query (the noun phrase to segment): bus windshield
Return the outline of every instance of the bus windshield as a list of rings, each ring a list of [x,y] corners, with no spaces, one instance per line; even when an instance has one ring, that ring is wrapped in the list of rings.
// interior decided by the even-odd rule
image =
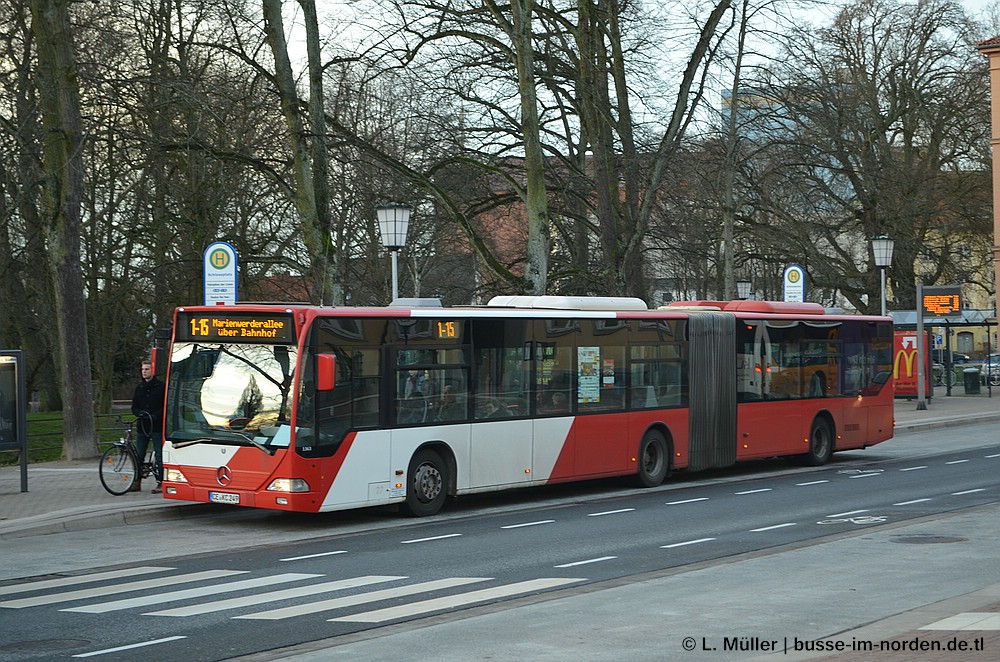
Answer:
[[[250,445],[272,454],[276,448],[290,446],[290,392],[297,356],[296,347],[285,345],[210,343],[175,343],[173,348],[165,414],[165,436],[177,448],[200,443]]]

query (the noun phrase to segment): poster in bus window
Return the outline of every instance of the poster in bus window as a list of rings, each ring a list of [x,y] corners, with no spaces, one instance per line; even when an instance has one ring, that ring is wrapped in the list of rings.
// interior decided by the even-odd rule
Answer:
[[[615,371],[614,369],[615,363],[613,359],[606,359],[603,361],[602,382],[602,386],[605,388],[613,388],[615,385]]]
[[[598,403],[600,399],[600,347],[579,347],[578,352],[578,403]]]
[[[894,349],[893,372],[896,396],[904,396],[908,397],[917,395],[917,334],[915,330],[897,330],[893,331],[895,336]],[[931,394],[931,385],[930,378],[932,373],[929,362],[929,357],[925,357],[925,364],[924,377],[926,394]]]

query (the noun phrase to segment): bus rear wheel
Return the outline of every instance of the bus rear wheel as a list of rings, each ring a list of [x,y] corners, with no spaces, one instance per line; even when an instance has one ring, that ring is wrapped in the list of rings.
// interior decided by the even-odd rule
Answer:
[[[801,456],[802,463],[808,466],[820,466],[826,464],[832,456],[834,445],[834,440],[830,425],[824,418],[816,418],[812,424],[809,441],[809,450],[805,455]]]
[[[448,467],[439,453],[429,449],[424,449],[415,454],[410,463],[407,481],[406,501],[401,505],[401,509],[405,514],[416,517],[430,516],[439,512],[446,498],[449,481]]]
[[[668,445],[662,433],[655,430],[650,430],[644,436],[639,448],[637,479],[640,485],[644,487],[654,487],[660,485],[666,477],[669,469]]]

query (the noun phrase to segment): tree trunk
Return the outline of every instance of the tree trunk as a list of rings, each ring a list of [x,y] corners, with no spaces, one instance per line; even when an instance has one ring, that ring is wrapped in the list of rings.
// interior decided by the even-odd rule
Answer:
[[[528,234],[525,269],[525,278],[532,295],[542,295],[546,292],[549,261],[549,249],[551,244],[544,156],[541,143],[534,65],[532,22],[533,0],[516,0],[509,5],[512,18],[509,24],[504,19],[503,10],[491,0],[488,5],[498,22],[507,32],[512,44],[517,74],[521,116],[520,126],[523,133],[524,147],[525,186],[522,194],[528,223]]]
[[[284,34],[281,0],[263,0],[263,9],[267,39],[275,62],[275,82],[278,89],[281,107],[292,144],[293,164],[295,183],[294,200],[299,217],[304,242],[311,256],[310,274],[313,287],[313,297],[317,303],[332,303],[334,298],[341,299],[342,285],[334,282],[330,268],[331,237],[324,230],[317,204],[312,161],[299,105],[299,101]]]
[[[44,139],[43,159],[44,199],[42,224],[47,244],[48,265],[53,281],[55,297],[55,317],[59,343],[64,425],[63,455],[67,459],[81,459],[96,456],[98,451],[95,434],[91,377],[81,256],[81,204],[83,189],[82,132],[77,74],[67,0],[31,0],[32,28],[37,46],[37,78]]]

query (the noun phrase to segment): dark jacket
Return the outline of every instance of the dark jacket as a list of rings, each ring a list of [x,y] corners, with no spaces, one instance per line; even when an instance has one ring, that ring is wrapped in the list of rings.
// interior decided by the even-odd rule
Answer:
[[[152,421],[152,430],[157,431],[162,429],[163,410],[165,390],[165,384],[154,375],[149,381],[142,380],[137,386],[134,393],[131,410],[134,416],[138,416],[144,412],[150,414]]]

